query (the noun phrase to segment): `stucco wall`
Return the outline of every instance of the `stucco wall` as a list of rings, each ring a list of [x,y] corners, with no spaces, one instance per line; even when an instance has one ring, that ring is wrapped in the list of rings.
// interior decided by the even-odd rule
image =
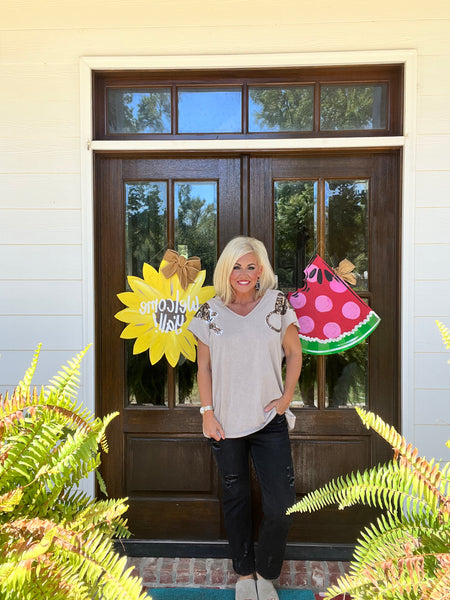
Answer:
[[[139,56],[257,54],[413,49],[417,52],[417,96],[411,100],[417,114],[411,134],[416,142],[411,172],[405,173],[415,193],[403,199],[413,213],[412,226],[404,234],[412,267],[408,289],[411,311],[405,313],[404,365],[411,380],[410,392],[403,399],[404,428],[425,455],[449,456],[443,444],[450,436],[450,366],[434,321],[435,317],[450,326],[450,9],[447,0],[423,2],[380,0],[375,3],[352,0],[311,2],[263,0],[153,0],[106,1],[4,0],[0,8],[1,144],[0,171],[0,391],[12,388],[22,375],[39,340],[44,348],[35,383],[44,383],[61,364],[90,341],[92,318],[84,298],[90,293],[90,257],[86,255],[90,218],[83,212],[81,166],[86,141],[80,136],[80,56]],[[91,403],[93,370],[92,358],[88,359],[84,401]]]

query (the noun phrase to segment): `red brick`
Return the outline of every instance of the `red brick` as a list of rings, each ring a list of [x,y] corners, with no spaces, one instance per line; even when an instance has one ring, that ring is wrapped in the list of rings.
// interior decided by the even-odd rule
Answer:
[[[132,576],[140,576],[140,567],[142,563],[141,558],[136,558],[130,557],[128,558],[127,559],[127,563],[126,567],[127,569],[131,567],[134,569],[131,573]]]
[[[291,562],[289,561],[284,561],[278,582],[280,587],[292,587],[292,583]]]
[[[212,560],[209,567],[210,573],[210,580],[212,585],[222,585],[224,582],[224,560]]]
[[[142,559],[143,564],[142,567],[142,577],[145,584],[154,583],[158,582],[159,578],[158,563],[158,558],[149,558],[147,559]]]
[[[311,586],[314,588],[323,589],[326,587],[325,580],[325,574],[326,564],[316,561],[311,561]]]
[[[187,558],[179,558],[176,567],[175,579],[177,584],[189,584],[191,578],[190,569],[191,559]]]
[[[200,585],[204,586],[206,582],[207,568],[207,563],[206,559],[200,559],[196,558],[198,559],[194,559],[193,574],[193,583],[196,585]]]
[[[348,573],[350,568],[350,562],[342,562],[341,564],[343,569],[345,573]]]
[[[341,562],[329,561],[328,560],[327,565],[329,573],[338,574],[343,574],[343,570]]]
[[[311,583],[310,578],[311,573],[304,564],[300,567],[296,567],[294,575],[293,587],[298,588],[306,588],[310,587]]]
[[[163,558],[162,563],[160,569],[160,583],[167,584],[174,584],[174,573],[173,575],[174,560],[167,558]]]

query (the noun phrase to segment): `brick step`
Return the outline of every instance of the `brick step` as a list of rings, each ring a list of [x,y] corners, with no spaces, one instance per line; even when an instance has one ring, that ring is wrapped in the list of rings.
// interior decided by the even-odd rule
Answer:
[[[200,587],[233,588],[237,577],[232,568],[231,559],[175,558],[149,557],[145,558],[129,557],[128,566],[134,567],[135,574],[142,577],[144,586],[151,591],[151,587]],[[338,561],[284,561],[281,574],[276,587],[290,589],[308,589],[315,593],[317,598],[324,593],[329,586],[335,584],[338,578],[348,571],[349,563]]]

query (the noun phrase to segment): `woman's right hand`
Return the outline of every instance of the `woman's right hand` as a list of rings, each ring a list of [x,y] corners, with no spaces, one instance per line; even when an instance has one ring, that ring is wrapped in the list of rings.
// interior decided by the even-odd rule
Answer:
[[[211,410],[206,412],[203,416],[203,431],[204,435],[217,441],[220,441],[221,439],[225,439],[225,433],[222,427],[218,421],[215,417],[214,412]]]

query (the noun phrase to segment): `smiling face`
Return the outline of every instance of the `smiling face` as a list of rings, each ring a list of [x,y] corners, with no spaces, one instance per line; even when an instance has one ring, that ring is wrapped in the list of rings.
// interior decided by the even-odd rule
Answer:
[[[262,268],[255,253],[250,252],[237,259],[230,276],[230,283],[235,295],[235,300],[239,301],[246,300],[253,300],[255,292],[255,285],[262,272]]]

